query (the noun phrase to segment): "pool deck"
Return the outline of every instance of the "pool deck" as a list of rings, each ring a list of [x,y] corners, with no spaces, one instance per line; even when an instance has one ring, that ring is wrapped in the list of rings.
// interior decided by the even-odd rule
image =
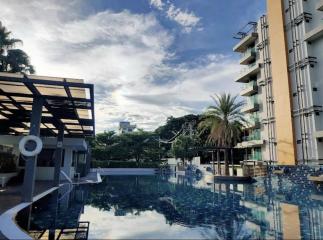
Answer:
[[[7,210],[21,203],[21,199],[22,185],[15,186],[11,186],[9,185],[4,188],[0,188],[0,215],[4,213]],[[34,196],[35,196],[53,187],[52,182],[53,181],[36,181],[35,183],[35,187]]]

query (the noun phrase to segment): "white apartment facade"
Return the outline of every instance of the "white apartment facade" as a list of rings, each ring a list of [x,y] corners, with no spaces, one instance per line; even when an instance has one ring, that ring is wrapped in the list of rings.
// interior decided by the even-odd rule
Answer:
[[[304,164],[315,165],[323,163],[323,98],[322,94],[323,88],[323,0],[267,0],[267,15],[262,16],[257,23],[253,22],[249,23],[245,29],[236,35],[241,39],[232,50],[241,53],[240,65],[247,65],[235,81],[243,84],[243,88],[240,94],[246,98],[246,105],[242,110],[250,121],[243,141],[237,147],[246,149],[245,160],[258,161],[264,161],[286,165]]]

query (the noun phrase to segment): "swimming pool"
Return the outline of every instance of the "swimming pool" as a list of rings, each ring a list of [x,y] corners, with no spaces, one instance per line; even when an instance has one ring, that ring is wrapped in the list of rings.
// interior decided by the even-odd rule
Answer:
[[[257,183],[249,184],[210,184],[201,179],[173,176],[154,175],[156,176],[108,176],[104,178],[102,183],[77,189],[78,193],[69,199],[68,204],[64,211],[59,211],[55,213],[59,220],[55,226],[44,225],[43,228],[76,227],[77,222],[90,222],[88,234],[89,239],[256,239],[280,239],[284,238],[291,239],[299,238],[310,239],[316,239],[323,238],[323,195],[310,183],[300,183],[288,177],[275,176],[257,179]],[[52,215],[45,207],[42,211],[38,206],[37,216],[33,212],[31,222],[34,227],[42,222],[48,222]],[[82,201],[75,201],[77,194]],[[77,211],[83,213],[78,216]],[[67,223],[69,219],[71,223]]]

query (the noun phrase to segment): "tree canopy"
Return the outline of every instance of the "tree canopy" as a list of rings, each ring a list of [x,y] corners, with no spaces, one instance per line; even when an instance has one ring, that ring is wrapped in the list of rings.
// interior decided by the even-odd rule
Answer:
[[[0,72],[8,72],[15,73],[20,72],[33,74],[35,71],[34,66],[30,62],[29,56],[23,50],[14,48],[18,44],[22,44],[22,40],[11,37],[11,32],[4,26],[0,20]]]

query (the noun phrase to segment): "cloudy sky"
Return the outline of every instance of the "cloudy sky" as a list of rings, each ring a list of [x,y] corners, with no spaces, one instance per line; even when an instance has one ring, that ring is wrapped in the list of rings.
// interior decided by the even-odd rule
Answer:
[[[231,36],[249,21],[254,21],[265,12],[265,0],[97,0],[0,0],[0,21],[13,32],[13,37],[22,39],[24,43],[22,47],[30,56],[38,75],[81,78],[87,82],[95,84],[96,123],[97,131],[116,129],[119,121],[128,120],[136,123],[138,127],[151,130],[164,123],[168,116],[179,116],[190,113],[201,113],[206,106],[211,105],[210,94],[227,91],[237,94],[241,87],[233,81],[239,71],[238,56],[232,52],[232,46],[237,42]]]

